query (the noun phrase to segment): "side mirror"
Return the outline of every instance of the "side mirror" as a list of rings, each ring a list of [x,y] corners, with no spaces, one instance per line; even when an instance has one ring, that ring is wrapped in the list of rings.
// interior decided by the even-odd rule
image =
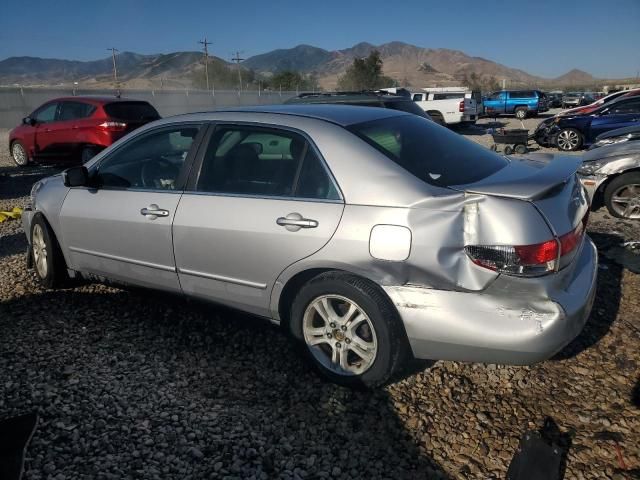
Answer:
[[[77,166],[66,169],[62,173],[63,182],[66,187],[72,187],[87,186],[89,182],[89,174],[87,168],[84,166]]]
[[[27,116],[22,119],[22,123],[26,125],[33,126],[37,123],[35,119]]]

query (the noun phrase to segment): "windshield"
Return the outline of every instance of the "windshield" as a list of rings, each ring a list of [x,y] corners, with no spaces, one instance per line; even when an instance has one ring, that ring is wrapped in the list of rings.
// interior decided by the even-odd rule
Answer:
[[[471,141],[467,140],[460,135],[418,116],[410,115],[404,115],[351,125],[346,128],[415,176],[429,184],[445,187],[476,182],[496,172],[508,164],[506,159]]]

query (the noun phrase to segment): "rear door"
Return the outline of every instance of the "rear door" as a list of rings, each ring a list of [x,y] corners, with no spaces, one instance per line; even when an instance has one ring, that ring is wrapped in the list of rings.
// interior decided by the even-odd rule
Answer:
[[[131,284],[177,292],[181,290],[175,267],[171,227],[198,139],[200,125],[183,123],[170,126],[162,126],[130,139],[90,168],[93,187],[71,188],[63,203],[60,219],[64,243],[68,250],[71,268]]]
[[[61,145],[61,151],[65,154],[69,155],[74,154],[79,155],[79,152],[85,142],[87,131],[92,128],[87,121],[87,118],[91,116],[96,108],[94,105],[78,101],[62,101],[60,105],[57,121],[55,125],[57,140]]]
[[[276,279],[287,266],[318,251],[328,242],[338,225],[344,205],[338,190],[318,151],[307,137],[300,132],[278,127],[218,124],[210,134],[206,148],[201,149],[189,186],[182,198],[174,220],[173,233],[176,265],[182,289],[186,294],[242,308],[257,314],[268,316],[270,295]]]
[[[591,125],[589,139],[591,143],[599,134],[615,129],[632,126],[640,126],[640,97],[633,97],[628,100],[620,101],[615,103],[608,109],[601,110],[601,113],[594,115]]]

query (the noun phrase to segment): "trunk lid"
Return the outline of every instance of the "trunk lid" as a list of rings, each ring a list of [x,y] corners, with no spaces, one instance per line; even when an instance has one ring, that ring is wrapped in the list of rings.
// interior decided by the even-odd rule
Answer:
[[[532,203],[543,216],[554,234],[560,236],[576,228],[588,212],[589,206],[587,196],[580,182],[575,174],[581,162],[579,157],[569,156],[556,156],[548,154],[531,154],[524,158],[512,157],[508,166],[481,180],[470,184],[452,187],[463,192],[516,199]]]

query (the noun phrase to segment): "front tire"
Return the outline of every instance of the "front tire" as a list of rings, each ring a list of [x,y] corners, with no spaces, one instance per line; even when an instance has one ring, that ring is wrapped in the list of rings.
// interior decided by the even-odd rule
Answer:
[[[29,165],[30,161],[27,151],[23,144],[19,141],[14,141],[11,146],[11,155],[15,164],[21,168],[25,167]]]
[[[34,219],[31,228],[31,242],[30,246],[33,265],[39,281],[45,288],[52,289],[62,287],[69,279],[65,261],[59,245],[52,230],[42,215],[38,214]]]
[[[604,202],[607,209],[612,216],[619,218],[636,219],[640,219],[640,172],[630,172],[617,177],[610,182],[605,189],[604,194]]]
[[[338,272],[327,272],[312,279],[299,291],[293,303],[289,325],[290,333],[302,348],[306,356],[322,376],[337,384],[354,388],[374,388],[385,384],[402,368],[409,349],[404,328],[396,310],[378,286],[369,281],[350,274]]]
[[[576,151],[582,146],[583,142],[583,138],[581,133],[577,130],[573,128],[565,128],[558,133],[556,139],[556,144],[558,149],[562,151]]]

